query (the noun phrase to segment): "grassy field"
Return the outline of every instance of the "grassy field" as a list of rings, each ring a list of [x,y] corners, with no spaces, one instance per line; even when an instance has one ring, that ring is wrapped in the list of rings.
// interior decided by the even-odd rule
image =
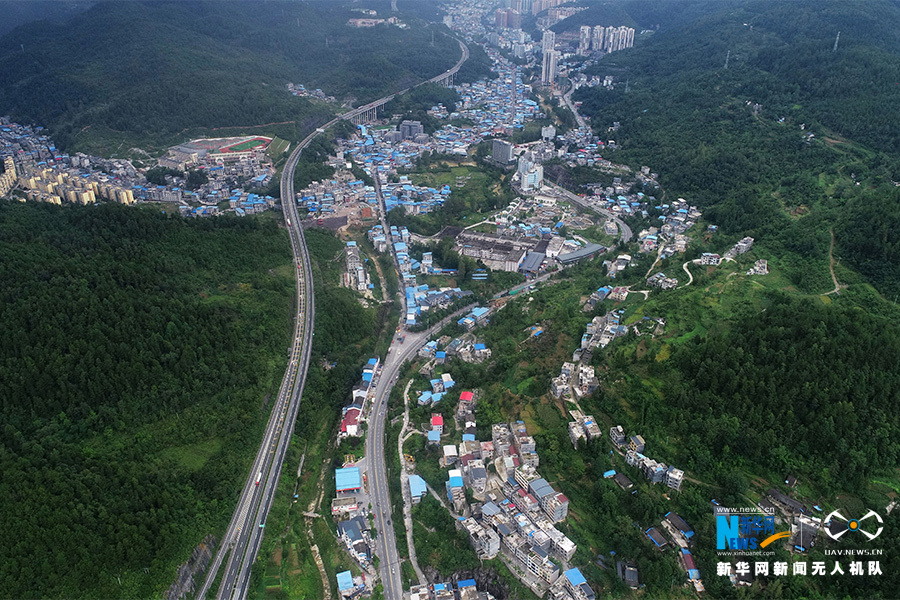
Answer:
[[[275,136],[269,145],[266,151],[267,154],[273,161],[277,161],[285,153],[289,146],[290,142],[279,137]]]

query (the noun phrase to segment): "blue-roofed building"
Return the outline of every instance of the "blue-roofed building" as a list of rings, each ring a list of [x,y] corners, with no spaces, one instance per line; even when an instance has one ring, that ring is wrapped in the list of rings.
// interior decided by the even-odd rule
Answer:
[[[410,493],[413,504],[417,504],[427,493],[427,485],[423,478],[418,475],[412,474],[409,478]]]
[[[430,430],[427,434],[427,438],[429,443],[434,443],[436,444],[440,442],[440,432],[436,430]]]
[[[354,586],[352,575],[349,570],[343,572],[337,573],[337,583],[339,591],[346,592],[352,590]]]
[[[595,596],[594,591],[587,583],[585,578],[578,568],[572,568],[564,572],[564,586],[572,595],[577,600],[594,600]]]
[[[335,478],[336,490],[338,494],[348,493],[352,493],[361,489],[361,477],[359,467],[338,468],[335,472]]]
[[[476,581],[473,579],[468,579],[466,580],[460,580],[457,585],[460,590],[467,588],[476,588]]]
[[[680,516],[673,512],[667,512],[664,518],[670,523],[673,528],[682,533],[686,539],[690,541],[694,534],[692,527],[687,524]]]

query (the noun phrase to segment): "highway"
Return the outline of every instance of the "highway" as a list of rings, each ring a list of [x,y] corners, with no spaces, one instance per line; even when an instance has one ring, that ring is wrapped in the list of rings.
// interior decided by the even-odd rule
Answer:
[[[261,444],[230,522],[196,597],[203,600],[221,568],[226,555],[225,570],[216,597],[221,600],[228,598],[238,600],[246,599],[250,578],[250,571],[259,551],[265,531],[265,522],[276,492],[283,462],[293,431],[308,369],[315,316],[314,293],[309,257],[295,199],[294,186],[294,173],[302,151],[319,135],[342,119],[350,119],[387,102],[407,89],[344,113],[309,134],[291,153],[284,167],[281,182],[282,205],[296,266],[297,295],[294,336],[290,351],[288,366],[263,436]],[[456,74],[469,55],[468,47],[459,40],[462,56],[454,67],[427,82],[437,82]],[[396,581],[385,581],[385,597],[390,599],[402,597],[398,572]],[[382,551],[386,555],[398,556],[392,530],[390,526],[390,545]],[[385,473],[383,447],[376,454],[381,462],[380,473]],[[387,591],[388,583],[395,584],[390,595]],[[383,429],[379,437],[383,446]],[[384,536],[379,536],[384,546]],[[383,523],[378,530],[384,531]]]
[[[216,598],[244,598],[247,592],[250,570],[263,536],[265,519],[273,500],[302,395],[309,362],[315,312],[313,288],[309,259],[295,202],[282,202],[289,233],[296,268],[297,294],[294,336],[287,369],[264,433],[263,439],[231,521],[209,570],[203,585],[198,591],[197,599],[203,599],[221,567],[226,551],[231,550]],[[301,152],[318,133],[314,132],[295,148],[287,161],[281,183],[282,197],[293,198],[293,172]]]

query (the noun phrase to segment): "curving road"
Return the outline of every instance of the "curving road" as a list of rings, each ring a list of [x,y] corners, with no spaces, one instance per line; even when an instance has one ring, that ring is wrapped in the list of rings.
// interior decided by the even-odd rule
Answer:
[[[581,115],[571,100],[572,93],[575,91],[575,84],[573,80],[570,80],[570,86],[567,92],[564,94],[563,99],[565,103],[574,116],[577,124],[579,128],[584,128],[588,126],[585,120]]]
[[[310,265],[302,230],[299,226],[296,203],[282,203],[289,233],[296,269],[297,294],[294,337],[287,369],[255,460],[230,523],[197,597],[203,599],[221,567],[226,552],[230,551],[220,586],[216,598],[242,598],[246,596],[250,570],[262,539],[265,520],[272,503],[302,395],[309,362],[315,311]],[[281,184],[283,197],[293,198],[293,171],[302,150],[314,138],[315,134],[307,137],[294,151],[289,158],[285,170],[291,177],[283,176]]]
[[[315,316],[314,294],[309,257],[296,205],[294,189],[294,172],[302,152],[317,136],[342,119],[349,119],[386,102],[411,88],[402,91],[349,111],[333,119],[310,134],[293,150],[284,167],[281,182],[282,205],[296,265],[297,295],[294,340],[291,347],[288,366],[259,449],[235,510],[217,553],[197,594],[197,600],[203,600],[222,566],[226,553],[228,558],[216,598],[221,599],[229,598],[241,600],[247,596],[252,565],[256,558],[264,535],[266,519],[276,492],[283,462],[293,431],[308,369]],[[388,599],[401,598],[402,594],[398,572],[395,577],[387,578],[388,560],[384,560],[383,576]],[[456,74],[469,55],[468,47],[458,39],[463,56],[453,68],[423,83],[436,82]],[[382,545],[388,543],[381,556],[397,553],[392,528],[389,528],[390,540],[385,535],[379,536]],[[385,473],[382,430],[380,456],[381,474]],[[386,531],[381,523],[378,530]],[[385,475],[380,480],[385,483]]]
[[[620,218],[613,213],[592,203],[584,198],[577,195],[557,185],[545,181],[544,186],[552,190],[558,195],[588,210],[590,210],[610,219],[616,224],[619,229],[620,235],[620,241],[624,243],[631,240],[633,233],[629,226],[624,223]]]

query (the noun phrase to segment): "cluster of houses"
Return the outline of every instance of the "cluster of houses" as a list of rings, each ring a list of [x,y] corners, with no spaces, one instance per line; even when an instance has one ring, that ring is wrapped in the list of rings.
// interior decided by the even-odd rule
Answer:
[[[763,259],[758,259],[760,260],[755,261],[754,265],[751,269],[747,271],[747,275],[767,275],[769,271],[768,270],[767,260]]]
[[[611,427],[609,433],[610,439],[617,450],[625,452],[626,463],[639,468],[646,478],[652,483],[663,483],[674,490],[680,490],[684,475],[684,471],[673,466],[668,466],[663,463],[647,457],[643,454],[645,447],[644,439],[639,434],[626,439],[622,426]]]
[[[349,171],[341,170],[331,179],[313,182],[307,187],[297,193],[298,206],[307,210],[310,214],[321,215],[327,215],[335,212],[335,205],[343,203],[365,203],[372,211],[377,205],[377,198],[374,187],[365,185],[363,181],[354,179]],[[345,162],[338,152],[339,161],[342,166]]]
[[[364,504],[360,499],[360,495],[363,490],[363,482],[360,467],[353,463],[345,463],[343,467],[335,470],[335,481],[336,497],[332,502],[332,514],[337,520],[337,529],[338,535],[351,557],[355,560],[364,568],[369,567],[372,557],[372,550],[374,541],[370,534],[369,525],[364,516],[366,510]]]
[[[306,97],[315,98],[327,102],[333,103],[337,101],[334,96],[330,96],[326,94],[320,89],[309,90],[302,84],[287,83],[287,90],[293,95],[299,97]]]
[[[651,227],[638,233],[640,252],[645,253],[658,251],[661,259],[666,259],[677,253],[685,251],[690,240],[684,233],[691,228],[702,215],[697,207],[689,205],[682,197],[673,203],[656,206],[656,210],[662,213],[658,218],[662,224],[658,227]]]
[[[441,397],[436,395],[445,393],[456,385],[450,373],[444,373],[439,377],[430,380],[432,398],[431,402],[434,403],[440,401]],[[423,402],[420,397],[420,405],[428,402]]]
[[[703,253],[699,260],[701,265],[708,266],[717,266],[724,260],[732,260],[737,256],[745,253],[751,249],[754,241],[753,237],[744,237],[726,252],[725,256],[723,257],[716,253]],[[755,263],[753,268],[746,274],[760,274],[764,275],[768,273],[767,261],[760,260]]]
[[[245,192],[239,189],[233,189],[228,200],[230,208],[239,216],[243,216],[249,214],[258,214],[267,210],[275,206],[275,199],[271,196]]]
[[[356,437],[362,435],[360,424],[367,401],[374,392],[378,374],[380,373],[380,362],[377,358],[370,358],[364,367],[361,379],[353,388],[350,403],[342,409],[342,416],[339,437]]]
[[[483,326],[487,324],[491,313],[491,309],[486,307],[475,307],[466,315],[457,321],[457,324],[466,331],[470,331],[477,326]]]
[[[580,363],[565,362],[562,366],[560,375],[552,379],[550,391],[557,398],[567,397],[571,394],[578,398],[590,395],[599,387],[599,381],[595,374],[595,367]]]
[[[419,357],[431,360],[425,364],[419,372],[425,375],[431,376],[434,366],[445,364],[448,360],[454,356],[458,357],[465,362],[480,363],[490,358],[491,352],[484,343],[477,342],[471,333],[452,340],[447,336],[439,340],[430,340],[418,352]],[[439,351],[441,347],[445,348]]]
[[[458,446],[444,446],[443,464],[450,468],[446,489],[448,499],[457,518],[457,527],[467,533],[480,558],[492,559],[502,552],[507,558],[515,561],[546,589],[559,581],[561,564],[566,565],[575,553],[576,545],[553,525],[566,519],[568,512],[568,499],[545,481],[537,471],[539,460],[534,439],[522,422],[494,424],[491,442],[476,442],[472,397],[470,393],[461,397],[456,417],[465,424],[463,442]],[[499,477],[488,477],[486,466],[492,461]],[[470,489],[477,502],[470,506],[466,499],[466,488]],[[582,582],[575,573],[571,573],[570,583],[577,587]],[[560,589],[565,589],[565,582],[559,582]],[[564,594],[553,597],[565,598]]]
[[[473,292],[469,290],[462,290],[458,288],[445,287],[437,289],[431,289],[426,283],[415,287],[411,286],[406,287],[406,326],[416,325],[419,316],[424,312],[440,310],[449,307],[452,302],[459,298],[473,297]]]
[[[607,266],[607,275],[611,278],[615,278],[616,274],[631,265],[632,261],[632,257],[627,254],[621,254],[614,260],[607,260],[603,263],[606,268]]]
[[[528,89],[522,82],[520,71],[498,53],[489,54],[494,62],[493,69],[498,73],[498,77],[460,85],[455,88],[460,96],[456,112],[446,115],[450,119],[467,119],[473,121],[472,132],[482,137],[511,134],[513,130],[521,128],[526,122],[544,116],[538,104],[529,98]]]
[[[748,236],[743,238],[734,245],[726,254],[724,258],[727,259],[732,259],[739,255],[746,253],[752,248],[754,242],[753,238]]]
[[[406,227],[391,226],[389,232],[389,236],[385,233],[384,228],[380,225],[376,225],[367,232],[367,238],[373,243],[375,250],[381,253],[387,252],[391,244],[401,243],[406,244],[410,241],[410,234]],[[406,247],[401,247],[405,251]]]
[[[672,546],[675,550],[678,562],[684,571],[688,580],[693,586],[697,593],[703,592],[705,588],[702,582],[701,576],[690,550],[694,537],[693,528],[684,521],[679,515],[670,511],[663,516],[659,527],[651,527],[645,530],[644,534],[654,545],[661,552]]]
[[[362,515],[357,515],[345,520],[337,522],[337,529],[338,535],[351,557],[355,559],[361,566],[365,567],[369,565],[372,557],[372,550],[373,540],[370,535],[368,522]]]
[[[426,186],[414,185],[406,175],[401,175],[398,183],[385,183],[382,187],[382,192],[386,208],[389,211],[397,207],[402,207],[405,213],[409,215],[426,214],[442,206],[452,193],[449,185],[445,185],[438,189]]]
[[[614,338],[625,336],[628,330],[627,326],[622,323],[622,316],[625,310],[620,309],[609,312],[601,316],[594,317],[586,327],[586,330],[581,339],[580,350],[582,349],[581,360],[585,362],[589,362],[590,358],[585,359],[585,355],[592,349],[599,347],[604,349]],[[612,299],[612,293],[608,296]]]
[[[359,133],[340,141],[338,149],[345,157],[350,158],[371,177],[384,176],[383,193],[388,210],[401,205],[408,214],[421,214],[430,212],[446,200],[450,193],[449,188],[441,189],[413,186],[407,178],[396,184],[386,182],[387,176],[396,174],[398,169],[413,169],[419,156],[426,152],[465,155],[470,144],[480,142],[481,138],[468,130],[449,125],[432,135],[425,134],[420,122],[406,121],[397,129],[370,130],[364,126],[359,126]]]
[[[455,588],[451,582],[416,585],[412,586],[409,592],[404,593],[403,600],[494,600],[494,596],[484,591],[478,591],[476,581],[472,579],[458,580]]]
[[[584,415],[580,410],[570,410],[570,414],[574,420],[568,424],[569,436],[576,450],[578,446],[578,441],[582,439],[590,441],[599,439],[603,437],[602,431],[597,423],[596,419],[591,415]]]

